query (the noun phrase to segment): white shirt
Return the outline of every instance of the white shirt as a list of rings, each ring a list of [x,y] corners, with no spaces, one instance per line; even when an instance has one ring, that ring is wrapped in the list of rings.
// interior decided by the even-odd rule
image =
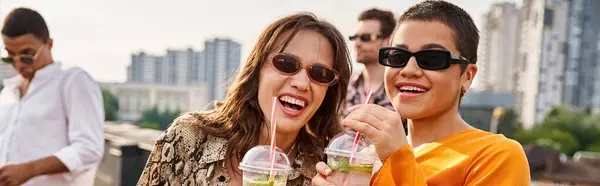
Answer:
[[[66,71],[62,70],[59,64],[53,63],[37,71],[34,76],[25,95],[21,99],[18,85],[24,78],[19,75],[4,80],[5,87],[0,93],[0,166],[10,163],[23,163],[55,155],[70,171],[66,173],[40,176],[31,179],[23,186],[89,186],[93,185],[96,170],[104,151],[103,123],[104,119],[103,101],[99,85],[93,80],[91,76],[80,68],[76,68]]]

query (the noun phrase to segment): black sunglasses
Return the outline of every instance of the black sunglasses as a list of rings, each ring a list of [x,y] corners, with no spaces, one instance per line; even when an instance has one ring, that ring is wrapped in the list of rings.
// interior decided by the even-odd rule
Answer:
[[[25,54],[21,54],[16,56],[12,56],[6,57],[1,58],[3,62],[10,64],[12,64],[15,62],[15,58],[18,57],[22,63],[28,64],[32,64],[38,57],[42,50],[45,45],[43,43],[38,49],[34,55]]]
[[[361,40],[363,42],[369,42],[378,39],[382,38],[382,36],[377,34],[355,34],[357,35],[350,36],[349,39],[351,41],[353,41],[357,39],[357,38]]]
[[[309,66],[303,66],[300,61],[296,56],[281,53],[277,53],[272,56],[272,66],[281,73],[287,75],[292,75],[296,74],[303,68],[307,69],[307,74],[310,79],[315,82],[322,85],[330,86],[335,85],[338,81],[338,72],[334,69],[330,67],[316,63]]]
[[[411,57],[415,57],[418,65],[420,68],[428,70],[441,70],[449,68],[453,64],[474,64],[465,58],[461,56],[457,55],[445,50],[433,49],[428,49],[419,51],[415,53],[410,52],[404,48],[396,47],[383,47],[379,49],[379,63],[384,66],[395,68],[402,68],[406,66]]]

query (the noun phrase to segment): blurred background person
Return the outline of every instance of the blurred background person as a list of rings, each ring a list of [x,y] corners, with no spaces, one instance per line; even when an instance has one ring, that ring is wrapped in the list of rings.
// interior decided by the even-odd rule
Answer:
[[[388,46],[390,37],[396,25],[394,14],[390,11],[373,8],[362,12],[359,16],[355,34],[349,37],[350,41],[354,41],[354,46],[356,53],[355,58],[357,62],[364,65],[364,69],[360,72],[353,75],[349,84],[347,100],[347,108],[359,104],[363,104],[370,90],[373,92],[371,103],[383,106],[392,110],[394,109],[392,105],[386,96],[383,84],[384,82],[384,73],[385,67],[378,63],[378,51],[380,47]],[[349,113],[344,109],[344,117]]]
[[[0,93],[0,186],[15,186],[19,185],[36,186],[93,185],[97,166],[101,159],[104,149],[103,123],[104,115],[102,97],[98,83],[86,72],[80,68],[72,68],[66,71],[62,69],[60,64],[54,62],[51,52],[53,45],[45,20],[38,12],[25,8],[16,8],[6,17],[2,31],[3,40],[8,56],[1,60],[13,66],[19,75],[4,80],[5,87]]]

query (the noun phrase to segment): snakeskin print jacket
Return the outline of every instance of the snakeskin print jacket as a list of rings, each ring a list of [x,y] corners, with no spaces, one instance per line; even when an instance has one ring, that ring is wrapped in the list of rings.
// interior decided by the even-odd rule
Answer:
[[[197,123],[194,123],[198,113],[191,113],[179,117],[173,123],[157,140],[151,153],[145,168],[138,182],[137,186],[154,186],[158,185],[179,186],[227,186],[230,179],[226,169],[227,164],[224,163],[226,149],[228,145],[226,139],[216,137],[204,134]],[[316,174],[315,166],[318,161],[322,161],[317,156],[298,148],[298,155],[293,162],[293,172],[288,178],[287,186],[307,186],[311,185],[311,180]]]

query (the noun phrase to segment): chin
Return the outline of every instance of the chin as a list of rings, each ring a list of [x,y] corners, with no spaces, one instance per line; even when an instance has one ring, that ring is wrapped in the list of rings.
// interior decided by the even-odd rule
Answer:
[[[288,128],[292,129],[295,128],[300,128],[307,122],[303,122],[304,120],[308,121],[308,119],[304,119],[304,117],[300,116],[296,117],[292,117],[294,118],[286,117],[278,117],[276,120],[278,128],[279,127],[281,126],[282,128],[285,124],[285,127],[283,128]]]
[[[21,73],[21,76],[25,78],[29,79],[33,77],[33,75],[28,73]]]
[[[424,118],[419,115],[421,114],[415,113],[400,113],[401,117],[404,119],[408,119],[412,120]]]
[[[300,131],[303,126],[296,123],[290,123],[278,122],[277,127],[277,132],[281,134],[295,134],[299,131]]]
[[[425,113],[423,108],[417,106],[405,104],[401,104],[400,103],[399,108],[396,109],[402,118],[411,119],[419,119],[424,117],[423,114]]]
[[[362,64],[366,62],[365,61],[364,57],[360,56],[361,57],[356,57],[357,60],[355,61]]]

